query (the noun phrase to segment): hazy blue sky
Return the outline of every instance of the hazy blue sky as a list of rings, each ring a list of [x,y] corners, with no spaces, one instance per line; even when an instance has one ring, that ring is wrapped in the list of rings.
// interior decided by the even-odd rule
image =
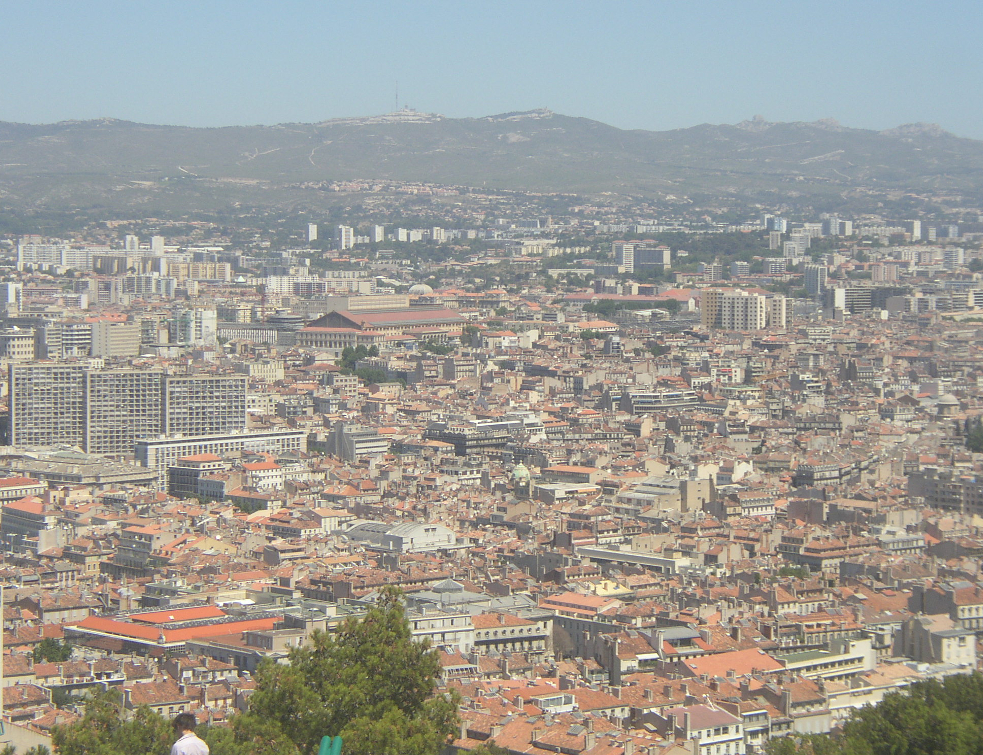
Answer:
[[[770,120],[812,120],[831,116],[850,126],[880,129],[914,121],[933,121],[960,135],[983,138],[983,0],[945,0],[932,2],[699,0],[563,2],[532,0],[384,2],[380,0],[248,2],[153,0],[60,2],[0,0],[0,120],[37,123],[101,117],[199,126],[316,121],[334,117],[375,114],[393,110],[397,78],[400,104],[457,118],[544,107],[566,114],[592,118],[626,128],[667,129],[706,123],[734,123],[760,113]]]

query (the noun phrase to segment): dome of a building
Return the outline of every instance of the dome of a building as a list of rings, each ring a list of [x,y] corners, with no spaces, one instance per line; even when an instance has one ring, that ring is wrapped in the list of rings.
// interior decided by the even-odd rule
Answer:
[[[526,480],[530,479],[531,475],[527,467],[520,462],[519,464],[514,467],[512,474],[513,480]]]
[[[939,398],[938,404],[942,405],[955,406],[959,406],[960,403],[957,397],[950,393],[946,393]]]
[[[413,296],[430,295],[434,293],[433,288],[426,284],[418,283],[410,287],[408,293]]]

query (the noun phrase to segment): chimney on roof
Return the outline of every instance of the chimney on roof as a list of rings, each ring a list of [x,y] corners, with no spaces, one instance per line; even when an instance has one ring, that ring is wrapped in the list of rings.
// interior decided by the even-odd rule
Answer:
[[[544,730],[542,729],[532,729],[530,737],[532,742],[537,742],[540,738],[540,737]]]
[[[633,739],[629,738],[623,743],[623,755],[634,755],[635,747],[635,743]]]
[[[585,735],[585,750],[590,750],[594,748],[596,744],[596,734],[590,729]]]

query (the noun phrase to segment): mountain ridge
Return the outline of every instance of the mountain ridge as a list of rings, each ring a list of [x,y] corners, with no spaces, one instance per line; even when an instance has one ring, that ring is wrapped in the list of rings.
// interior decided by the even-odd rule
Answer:
[[[256,202],[255,192],[230,189],[230,182],[266,182],[269,196],[261,201],[276,204],[282,188],[354,180],[417,182],[492,189],[582,194],[610,193],[669,201],[715,197],[731,202],[771,204],[781,201],[828,203],[863,195],[957,196],[971,204],[983,204],[983,141],[956,136],[935,124],[913,123],[879,131],[847,127],[830,118],[812,122],[769,122],[760,116],[735,124],[703,124],[665,131],[622,129],[591,119],[559,114],[545,108],[470,118],[452,118],[405,108],[394,113],[309,123],[208,127],[145,124],[108,118],[42,124],[0,123],[0,204],[12,209],[150,205],[166,196],[168,206],[193,208],[196,196],[211,195],[210,206]],[[183,203],[179,189],[193,189]]]
[[[513,111],[483,116],[451,118],[438,113],[429,113],[407,108],[377,115],[339,117],[310,122],[288,121],[265,124],[227,124],[216,126],[194,126],[183,124],[158,124],[108,117],[85,119],[70,119],[46,123],[0,120],[0,126],[35,127],[75,126],[93,124],[200,130],[213,130],[247,128],[277,128],[296,126],[369,125],[376,123],[425,123],[451,120],[497,122],[543,119],[559,115],[547,107],[523,111]],[[810,126],[837,131],[850,131],[874,133],[891,136],[925,135],[950,137],[978,141],[969,137],[961,137],[943,128],[939,123],[912,122],[885,129],[867,129],[844,125],[831,116],[813,121],[769,121],[759,114],[754,117],[734,124],[706,122],[662,131],[642,128],[624,129],[580,116],[560,116],[589,121],[627,132],[670,133],[706,126],[721,128],[732,127],[750,131],[762,131],[774,126]]]

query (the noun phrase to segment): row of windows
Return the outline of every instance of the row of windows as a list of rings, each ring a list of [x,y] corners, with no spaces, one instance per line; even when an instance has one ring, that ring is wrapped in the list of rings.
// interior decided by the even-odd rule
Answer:
[[[499,630],[492,631],[490,630],[484,632],[484,639],[492,638],[499,638]],[[531,627],[527,629],[523,628],[518,629],[519,636],[527,633],[531,634],[539,629],[538,625],[535,629]],[[516,628],[511,630],[512,631],[502,630],[501,635],[503,638],[509,636],[515,636],[517,632]],[[477,636],[482,636],[479,632]]]

